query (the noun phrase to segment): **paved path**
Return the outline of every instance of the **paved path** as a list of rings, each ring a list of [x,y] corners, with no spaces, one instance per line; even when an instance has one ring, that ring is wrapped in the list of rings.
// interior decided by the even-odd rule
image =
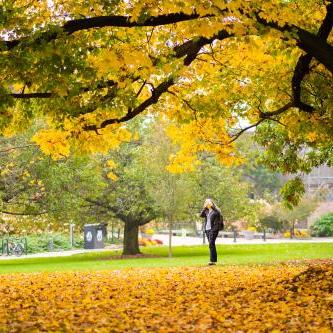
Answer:
[[[226,238],[218,237],[216,240],[216,244],[234,245],[235,244],[268,244],[291,243],[310,243],[308,242],[322,243],[333,242],[333,237],[313,238],[304,240],[298,239],[289,239],[285,238],[279,239],[267,239],[265,242],[261,239],[255,239],[249,240],[242,238],[237,238],[236,243],[234,243],[233,238]],[[172,236],[172,243],[174,246],[191,245],[199,245],[203,244],[203,237],[190,237]],[[166,234],[155,234],[153,238],[162,240],[164,245],[167,245],[170,237]],[[207,238],[205,241],[207,245]]]
[[[238,238],[236,243],[233,242],[233,238],[224,238],[218,237],[216,241],[217,244],[233,245],[236,244],[268,244],[291,243],[307,243],[311,242],[320,243],[333,243],[333,238],[313,238],[308,240],[286,239],[267,239],[266,242],[260,239],[247,240],[243,238]],[[80,249],[61,251],[40,253],[25,255],[21,257],[11,256],[0,256],[0,261],[5,260],[12,260],[26,258],[34,258],[57,257],[63,257],[78,254],[88,253],[109,251],[111,250],[122,249],[122,245],[111,245],[106,248],[102,249]],[[199,245],[203,244],[203,239],[200,237],[190,237],[172,236],[172,246],[193,245]],[[153,238],[162,240],[165,246],[168,244],[168,234],[156,234]],[[206,242],[207,245],[207,239]]]
[[[106,248],[102,249],[81,249],[69,250],[61,251],[47,252],[24,255],[20,256],[22,257],[10,256],[0,256],[0,261],[3,260],[19,259],[32,258],[36,258],[57,257],[62,257],[71,256],[77,254],[89,253],[98,252],[102,252],[119,249],[122,249],[122,245],[111,245]]]

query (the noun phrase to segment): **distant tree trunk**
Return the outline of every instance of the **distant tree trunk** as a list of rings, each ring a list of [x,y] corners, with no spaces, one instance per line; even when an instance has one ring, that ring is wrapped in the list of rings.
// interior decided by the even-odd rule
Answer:
[[[290,232],[290,237],[292,240],[295,236],[295,221],[292,221],[292,224]]]
[[[123,251],[123,255],[131,255],[140,254],[139,243],[138,241],[139,225],[140,224],[135,221],[127,220],[126,222],[125,220],[124,236]]]

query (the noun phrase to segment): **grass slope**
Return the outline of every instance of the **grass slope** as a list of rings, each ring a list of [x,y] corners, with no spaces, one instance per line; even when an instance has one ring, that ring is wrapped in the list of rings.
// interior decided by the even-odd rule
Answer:
[[[0,261],[0,273],[29,272],[54,271],[89,270],[102,270],[117,269],[133,267],[155,267],[178,266],[188,266],[205,265],[209,258],[209,251],[207,246],[185,246],[173,247],[173,258],[167,258],[168,250],[166,246],[158,247],[150,247],[141,249],[143,253],[155,255],[160,257],[154,258],[122,259],[109,259],[112,255],[121,253],[116,251],[104,252],[98,252],[75,255],[68,257],[34,258],[6,260]],[[333,258],[333,243],[294,243],[290,244],[228,245],[217,245],[219,263],[227,265],[260,264],[273,263],[283,261],[300,259]]]

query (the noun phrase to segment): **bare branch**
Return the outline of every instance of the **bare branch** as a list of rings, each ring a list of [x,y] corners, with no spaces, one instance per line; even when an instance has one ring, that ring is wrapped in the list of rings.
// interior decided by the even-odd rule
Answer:
[[[136,96],[137,98],[139,96],[143,89],[146,84],[146,80],[144,80],[144,81],[137,93]]]
[[[174,84],[174,80],[170,78],[160,84],[152,91],[152,95],[138,106],[133,109],[128,109],[127,113],[122,117],[118,118],[114,118],[103,121],[100,126],[94,125],[88,125],[84,127],[84,130],[91,130],[95,131],[99,129],[105,128],[107,126],[112,124],[125,122],[133,118],[143,112],[147,108],[152,105],[157,103],[161,95],[168,90],[168,88]]]
[[[19,149],[24,149],[29,147],[36,146],[35,144],[26,144],[28,145],[21,146],[11,147],[6,149],[0,150],[0,154],[4,154],[11,151]]]
[[[0,209],[0,213],[9,215],[26,216],[32,216],[43,215],[48,213],[48,211],[40,212],[36,213],[32,213],[16,212],[12,212],[1,210]]]
[[[51,92],[42,92],[28,93],[24,93],[22,90],[22,93],[11,93],[6,95],[17,99],[21,99],[42,98],[49,98],[60,97],[57,93]],[[91,85],[88,87],[82,87],[79,91],[79,93],[88,92],[88,91],[92,91],[95,89],[99,89],[106,88],[119,85],[117,84],[119,83],[112,80],[107,80],[109,81],[99,83],[95,88]],[[134,82],[139,78],[134,78],[133,81]],[[70,92],[68,92],[68,95],[70,95]]]
[[[252,128],[256,127],[264,121],[266,119],[261,119],[256,122],[256,123],[246,127],[241,130],[236,134],[232,136],[232,138],[228,143],[230,144],[237,140],[242,134]]]

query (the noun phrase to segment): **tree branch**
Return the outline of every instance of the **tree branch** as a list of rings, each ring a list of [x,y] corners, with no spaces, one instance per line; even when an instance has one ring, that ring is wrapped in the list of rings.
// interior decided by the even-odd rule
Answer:
[[[68,21],[61,27],[59,27],[59,31],[54,32],[50,31],[46,31],[40,34],[41,35],[32,42],[40,45],[43,42],[48,42],[58,38],[63,34],[70,35],[78,31],[95,28],[112,27],[125,27],[129,28],[134,27],[151,27],[172,24],[207,17],[211,17],[212,15],[201,16],[196,13],[191,14],[179,13],[172,13],[148,18],[142,21],[132,21],[132,16],[121,16],[117,15],[107,16],[103,16],[72,20]],[[4,40],[2,43],[8,51],[19,45],[24,41],[26,41],[27,37],[8,41]],[[27,42],[26,46],[30,44]],[[2,45],[0,43],[0,50]]]
[[[233,143],[235,141],[245,132],[252,128],[256,127],[266,119],[261,118],[263,119],[259,119],[256,123],[246,127],[241,130],[236,134],[232,136],[232,139],[227,143],[229,144]]]
[[[152,92],[152,95],[138,106],[133,109],[128,109],[127,113],[121,118],[116,118],[108,119],[102,122],[100,126],[94,125],[88,125],[84,127],[84,130],[89,131],[93,130],[94,131],[98,131],[96,130],[104,128],[107,126],[112,124],[125,122],[133,118],[144,111],[147,108],[152,105],[157,103],[161,95],[168,90],[168,88],[174,84],[174,80],[171,78],[158,85]]]
[[[266,26],[273,28],[282,32],[288,31],[289,32],[296,32],[299,39],[297,45],[308,54],[301,55],[296,64],[291,84],[292,88],[292,105],[286,105],[287,109],[292,106],[296,107],[305,112],[310,113],[314,111],[314,107],[303,102],[301,94],[302,90],[301,86],[304,78],[310,71],[310,64],[313,58],[314,58],[322,64],[333,74],[333,47],[326,42],[327,39],[333,27],[333,3],[331,0],[326,7],[326,15],[318,31],[317,36],[297,26],[285,24],[284,26],[280,26],[275,22],[269,22],[260,16],[260,12],[255,13],[255,16],[258,22]],[[276,111],[264,114],[261,114],[261,117],[269,117],[273,115],[279,114],[286,111],[284,107]]]
[[[9,215],[26,216],[32,216],[43,215],[48,213],[48,211],[41,212],[35,213],[24,213],[12,212],[1,210],[0,209],[0,213]]]
[[[333,74],[333,47],[326,42],[327,37],[324,39],[319,37],[302,29],[300,29],[298,33],[300,40],[297,45],[303,50],[314,57],[318,62],[322,64]],[[333,12],[330,16],[333,17]],[[332,29],[332,23],[331,26]]]
[[[301,96],[301,85],[304,78],[310,71],[310,64],[313,58],[314,57],[322,63],[316,56],[319,53],[315,50],[318,50],[317,41],[326,42],[327,39],[332,29],[333,25],[333,3],[331,2],[326,6],[327,10],[326,15],[320,27],[316,36],[300,28],[298,34],[301,38],[303,35],[303,43],[301,40],[300,45],[304,45],[304,41],[310,40],[313,45],[312,45],[315,52],[309,50],[310,52],[304,55],[301,55],[297,63],[295,68],[294,73],[292,80],[292,89],[294,106],[299,108],[299,109],[310,113],[314,111],[314,107],[303,102]],[[330,60],[333,70],[333,65],[332,61],[333,57],[333,51]],[[312,40],[315,38],[315,42]],[[305,44],[309,46],[309,43]]]
[[[329,44],[326,41],[332,29],[333,25],[333,3],[331,0],[326,7],[326,14],[324,19],[316,35],[305,30],[295,25],[286,24],[282,26],[275,22],[270,22],[259,15],[262,13],[258,11],[254,13],[256,20],[261,24],[268,27],[278,30],[282,32],[287,32],[296,33],[298,38],[297,42],[297,46],[301,48],[301,49],[315,58],[322,64],[333,74],[333,47]],[[302,60],[305,66],[306,60]]]
[[[289,102],[282,107],[274,111],[268,112],[263,112],[259,110],[259,114],[260,118],[264,119],[268,119],[273,116],[279,115],[285,112],[289,109],[295,106],[293,102]]]
[[[27,93],[21,92],[23,93],[12,93],[5,95],[18,99],[22,99],[41,98],[51,98],[60,97],[57,93],[49,92],[41,92]],[[117,84],[119,83],[112,80],[108,80],[108,81],[100,83],[95,87],[82,87],[79,91],[79,93],[88,92],[88,91],[92,91],[95,89],[99,89],[106,88],[119,85]],[[134,78],[133,81],[134,82],[139,78]],[[69,94],[70,96],[70,91]]]
[[[221,30],[210,38],[199,36],[187,41],[182,44],[175,47],[174,46],[175,57],[178,58],[185,56],[184,63],[186,66],[190,65],[193,60],[195,59],[199,52],[202,47],[213,42],[215,40],[223,40],[230,37],[233,37],[234,35],[229,33],[225,30]]]
[[[302,102],[301,97],[301,84],[306,74],[308,74],[310,70],[309,67],[312,59],[312,55],[308,54],[305,54],[300,56],[296,65],[295,68],[291,84],[292,88],[293,102],[294,106],[298,108],[303,111],[311,113],[315,110],[312,106]]]
[[[12,147],[1,150],[0,149],[0,154],[4,154],[10,151],[20,149],[24,149],[29,147],[36,146],[36,144],[26,144],[28,145],[20,146]]]

